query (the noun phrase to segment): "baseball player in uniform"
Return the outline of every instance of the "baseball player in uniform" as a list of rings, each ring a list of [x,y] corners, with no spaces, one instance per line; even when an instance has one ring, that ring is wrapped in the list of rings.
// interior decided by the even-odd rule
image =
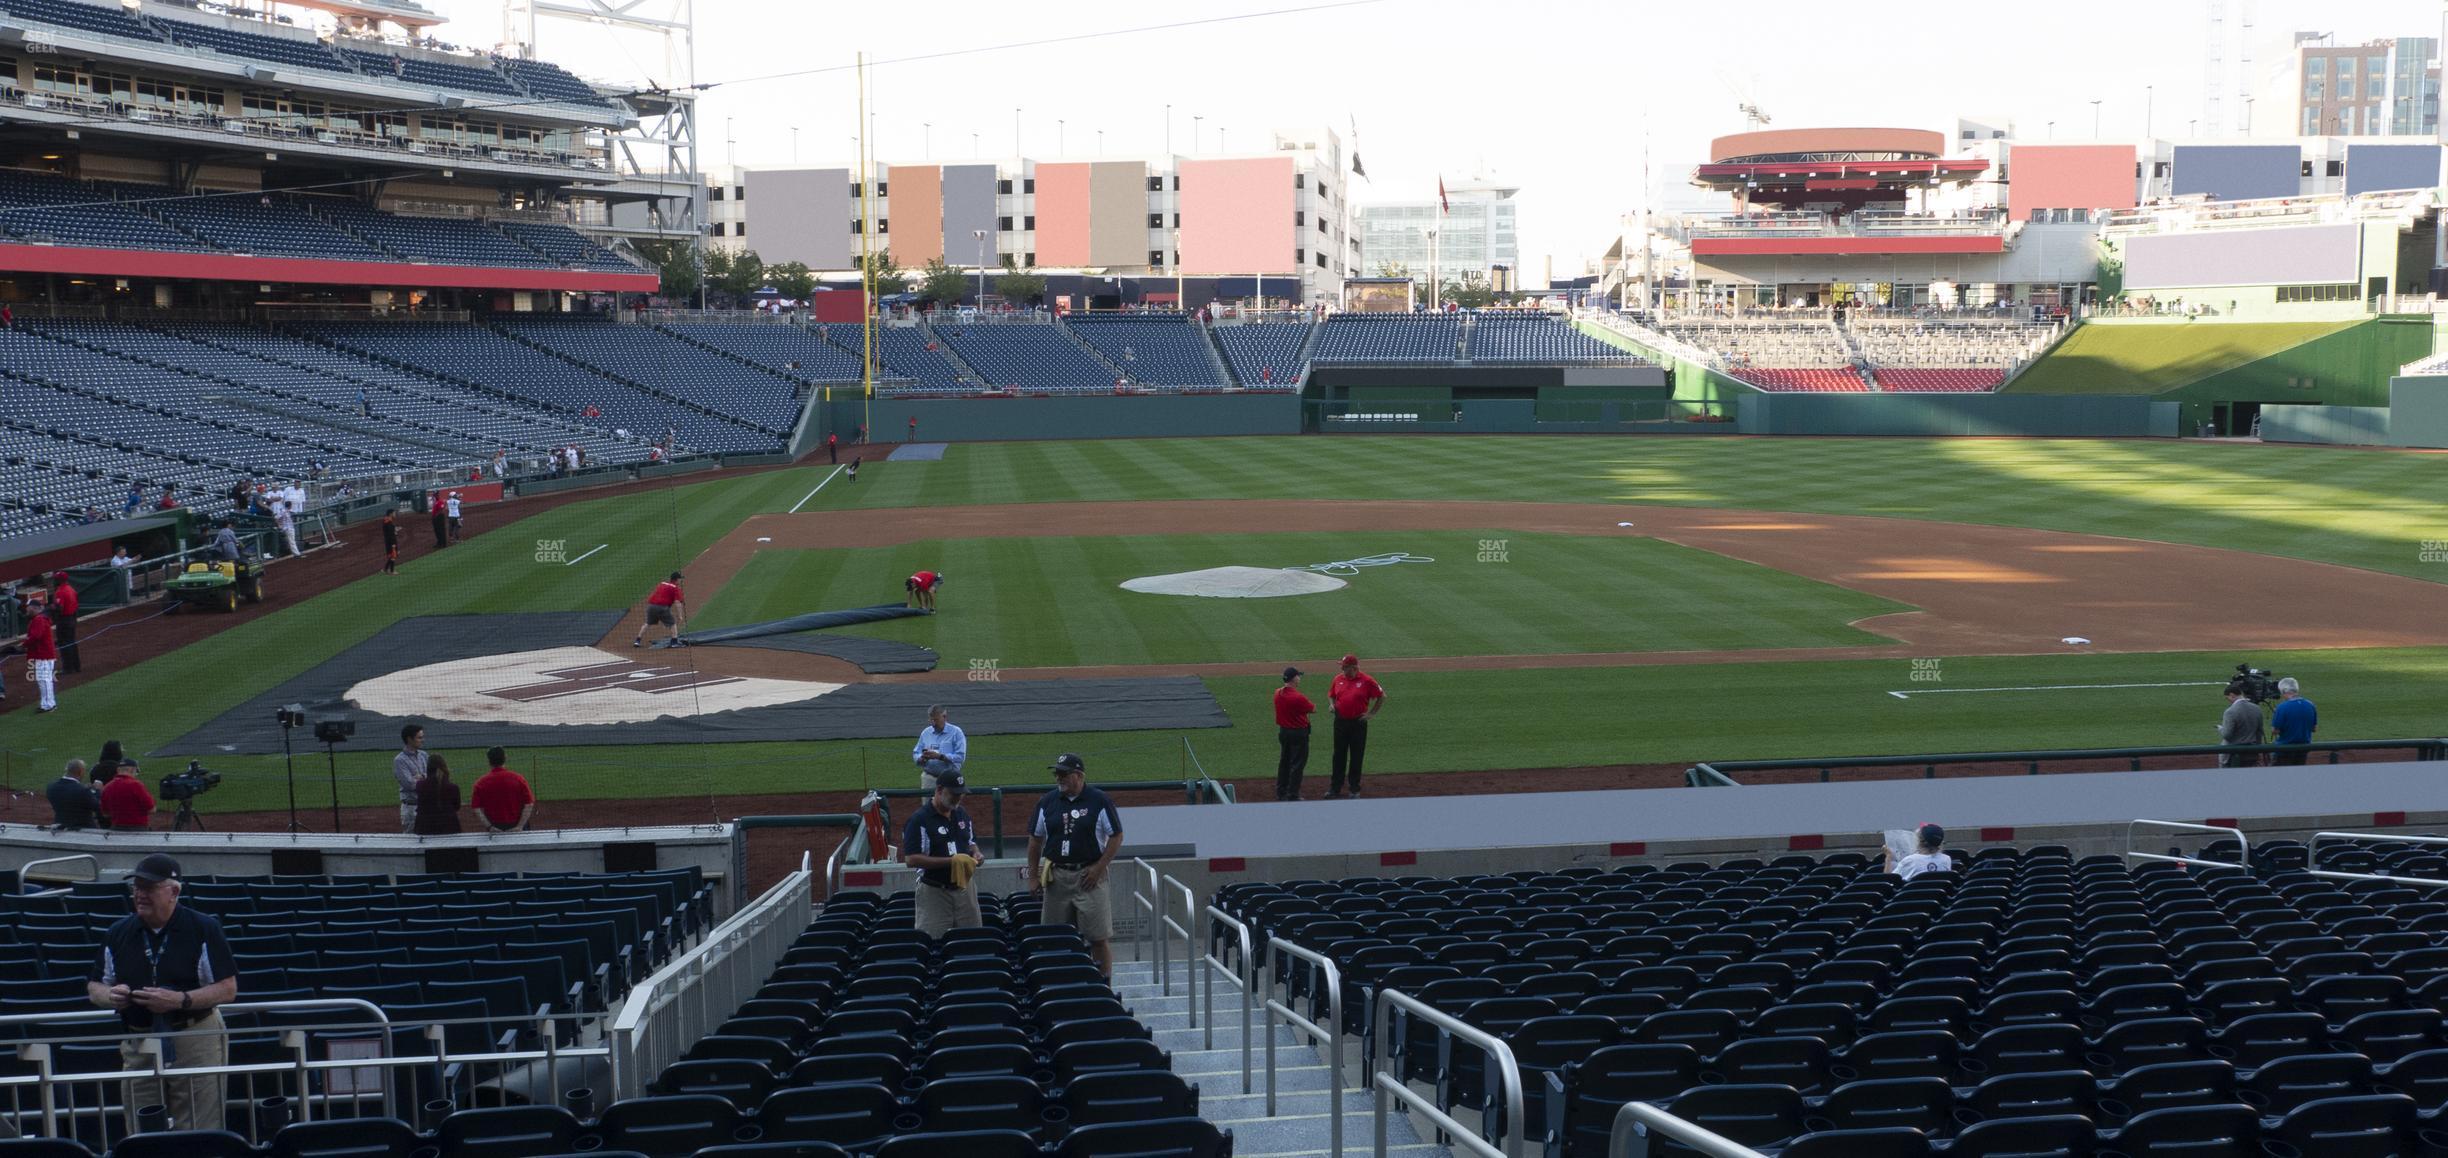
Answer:
[[[1064,753],[1051,766],[1058,787],[1042,797],[1033,816],[1027,871],[1031,889],[1042,893],[1041,922],[1075,925],[1101,971],[1110,981],[1112,967],[1113,888],[1107,887],[1110,865],[1122,847],[1122,826],[1115,806],[1103,792],[1085,785],[1084,761],[1076,754]]]
[[[976,841],[974,821],[960,803],[966,783],[957,772],[947,772],[935,777],[935,791],[928,803],[914,810],[905,828],[902,860],[919,872],[915,921],[916,928],[931,939],[939,939],[953,929],[983,927],[979,900],[970,880],[981,858]]]

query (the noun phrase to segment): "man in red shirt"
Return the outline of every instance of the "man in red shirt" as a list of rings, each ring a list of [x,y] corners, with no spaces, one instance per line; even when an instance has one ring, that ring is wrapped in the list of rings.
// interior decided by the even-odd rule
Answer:
[[[633,647],[644,647],[643,636],[647,628],[659,624],[669,628],[668,642],[672,646],[682,646],[679,636],[685,622],[685,602],[680,583],[683,577],[680,571],[671,572],[668,580],[658,584],[647,600],[646,616],[633,640]]]
[[[914,442],[916,432],[918,424],[916,416],[914,414],[909,417],[907,424],[908,435],[905,441],[910,442]]]
[[[103,785],[98,797],[102,810],[114,830],[139,830],[148,828],[150,817],[156,808],[156,801],[133,770],[117,773]]]
[[[76,621],[80,607],[80,598],[65,570],[53,574],[55,585],[51,597],[51,610],[60,657],[58,674],[74,674],[81,671],[80,651],[76,645],[77,633]]]
[[[838,433],[827,433],[826,444],[829,464],[838,464]]]
[[[432,492],[429,510],[430,522],[437,549],[448,546],[448,519],[444,492],[438,491]]]
[[[55,676],[58,654],[53,622],[48,613],[43,593],[38,588],[28,598],[26,608],[29,618],[25,635],[24,648],[38,692],[38,712],[47,713],[56,709]]]
[[[1311,737],[1310,715],[1317,706],[1299,690],[1298,681],[1303,673],[1295,667],[1286,666],[1282,674],[1282,685],[1274,696],[1273,703],[1279,731],[1279,756],[1276,795],[1277,801],[1296,801],[1300,799],[1300,784],[1308,756]]]
[[[909,605],[932,613],[936,608],[935,592],[945,577],[940,571],[922,570],[912,575],[904,582]]]
[[[1385,699],[1384,691],[1373,678],[1360,671],[1357,655],[1346,654],[1341,661],[1341,672],[1330,684],[1329,699],[1335,714],[1329,799],[1341,799],[1344,795],[1348,762],[1350,796],[1357,799],[1361,794],[1362,767],[1367,741],[1369,721],[1380,710]]]
[[[536,799],[528,782],[519,774],[506,768],[506,750],[496,746],[488,751],[489,771],[474,784],[469,804],[482,815],[492,832],[526,831],[530,825]]]

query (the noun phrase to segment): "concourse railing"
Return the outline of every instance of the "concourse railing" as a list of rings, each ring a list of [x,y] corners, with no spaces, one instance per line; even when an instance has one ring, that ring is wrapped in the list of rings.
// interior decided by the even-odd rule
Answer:
[[[1756,772],[1816,771],[1820,783],[1834,782],[1836,770],[1919,768],[1923,779],[1937,779],[1941,766],[2022,764],[2026,775],[2041,775],[2043,764],[2082,761],[2125,761],[2129,771],[2141,771],[2144,760],[2202,756],[2251,756],[2257,766],[2266,756],[2326,754],[2328,764],[2341,763],[2342,753],[2404,750],[2415,761],[2448,760],[2448,739],[2416,737],[2391,739],[2324,741],[2305,744],[2197,745],[1840,757],[1703,762],[1686,769],[1687,787],[1740,787],[1743,783],[1736,774]]]

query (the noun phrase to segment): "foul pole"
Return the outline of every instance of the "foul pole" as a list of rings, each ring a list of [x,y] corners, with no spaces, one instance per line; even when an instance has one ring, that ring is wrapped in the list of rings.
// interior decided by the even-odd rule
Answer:
[[[874,188],[869,165],[872,143],[865,129],[870,123],[867,116],[867,85],[863,51],[857,55],[856,81],[859,123],[862,127],[857,158],[861,199],[860,260],[863,303],[862,406],[862,427],[872,434],[872,406],[875,390],[876,329],[879,305],[876,296],[876,281],[870,247],[874,229]]]

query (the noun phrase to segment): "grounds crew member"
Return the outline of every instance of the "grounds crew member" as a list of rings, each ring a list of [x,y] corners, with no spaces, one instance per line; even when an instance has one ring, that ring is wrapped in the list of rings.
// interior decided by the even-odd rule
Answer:
[[[1282,685],[1274,696],[1273,705],[1279,730],[1279,756],[1275,797],[1279,801],[1296,801],[1300,799],[1300,786],[1309,752],[1312,731],[1310,716],[1317,706],[1298,688],[1298,680],[1303,673],[1296,667],[1287,666],[1282,672]]]
[[[1350,796],[1357,799],[1361,794],[1362,765],[1367,744],[1369,722],[1382,707],[1386,694],[1374,679],[1361,671],[1356,655],[1346,654],[1341,660],[1340,673],[1329,685],[1329,700],[1334,716],[1329,799],[1343,798],[1346,782],[1347,758]]]
[[[903,862],[920,872],[916,898],[915,928],[934,940],[954,929],[983,927],[979,900],[971,880],[980,860],[973,820],[960,802],[965,792],[965,781],[957,771],[936,775],[933,796],[911,814],[903,835]]]
[[[1115,807],[1103,791],[1085,786],[1083,759],[1076,754],[1064,753],[1051,766],[1058,787],[1040,799],[1033,818],[1027,870],[1031,889],[1044,894],[1040,921],[1050,924],[1072,924],[1078,929],[1101,973],[1110,981],[1112,970],[1112,889],[1106,887],[1109,870],[1122,845],[1122,827]]]
[[[77,646],[77,620],[81,606],[79,594],[71,582],[68,572],[60,571],[53,574],[55,585],[51,595],[50,605],[60,657],[58,674],[74,674],[81,671],[80,651]]]
[[[129,875],[135,912],[111,926],[87,985],[92,1004],[118,1011],[126,1028],[137,1035],[120,1043],[122,1065],[131,1070],[150,1070],[154,1064],[139,1048],[142,1039],[159,1041],[162,1068],[218,1067],[227,1064],[227,1041],[218,1007],[237,998],[238,982],[234,957],[218,920],[179,904],[181,886],[179,862],[165,854],[146,856]],[[165,1105],[174,1130],[217,1130],[224,1127],[225,1077],[211,1076],[130,1079],[125,1100],[131,1119],[139,1106]]]
[[[41,589],[37,588],[28,595],[24,608],[28,617],[23,646],[38,696],[37,713],[46,713],[56,710],[56,670],[59,654],[52,620],[48,613]]]
[[[645,647],[643,636],[648,628],[659,624],[669,628],[669,643],[673,646],[681,646],[679,637],[685,622],[685,598],[680,584],[683,577],[681,572],[673,571],[667,580],[658,584],[650,594],[646,604],[646,616],[633,640],[633,647]]]
[[[930,612],[936,609],[936,591],[945,577],[943,573],[931,570],[920,570],[904,581],[908,606]]]

